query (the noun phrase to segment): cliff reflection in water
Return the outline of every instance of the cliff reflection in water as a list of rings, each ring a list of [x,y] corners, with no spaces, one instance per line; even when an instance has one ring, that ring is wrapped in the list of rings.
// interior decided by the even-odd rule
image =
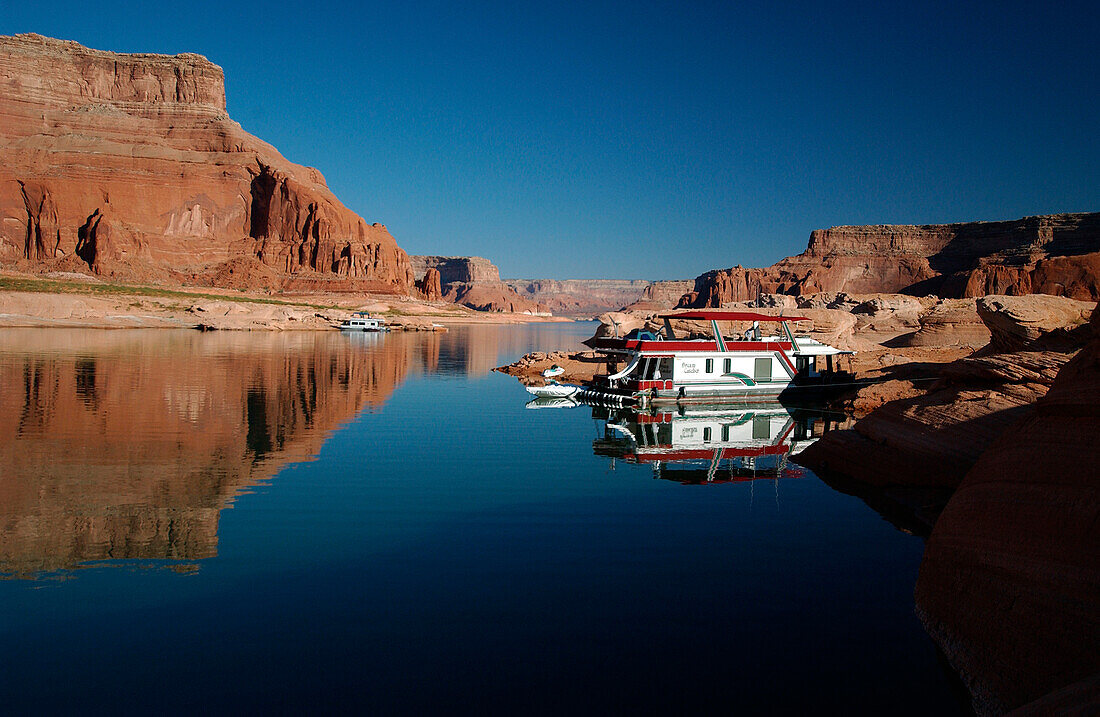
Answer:
[[[381,405],[409,374],[441,362],[438,335],[346,336],[334,333],[295,332],[258,334],[157,331],[9,330],[0,333],[0,575],[28,577],[103,560],[168,560],[178,569],[193,569],[195,562],[217,554],[219,513],[248,488],[269,477],[286,464],[313,458],[331,431],[366,408]]]
[[[593,451],[598,455],[651,466],[654,477],[689,484],[707,484],[802,476],[802,468],[789,463],[790,458],[815,441],[823,432],[834,429],[847,420],[842,414],[791,408],[774,403],[749,406],[708,405],[690,405],[662,411],[638,412],[631,409],[593,409],[594,418],[604,421],[603,437],[594,440]]]

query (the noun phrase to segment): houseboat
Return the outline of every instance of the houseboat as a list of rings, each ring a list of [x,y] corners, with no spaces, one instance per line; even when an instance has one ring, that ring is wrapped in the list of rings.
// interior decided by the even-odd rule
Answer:
[[[384,332],[389,330],[385,324],[385,319],[381,317],[373,317],[367,312],[356,312],[337,327],[342,331]]]
[[[622,337],[602,337],[585,342],[608,359],[609,374],[595,377],[589,387],[591,391],[643,406],[676,403],[755,402],[781,397],[810,400],[829,387],[851,382],[852,374],[840,371],[834,360],[851,353],[824,344],[808,336],[795,334],[790,324],[810,319],[797,316],[779,316],[743,311],[698,310],[660,316],[665,326],[659,331],[635,330]],[[710,335],[703,338],[676,337],[673,330],[673,321],[709,322]],[[738,335],[724,337],[718,322],[737,322],[747,329]],[[779,330],[768,335],[761,331],[760,324],[777,324]]]

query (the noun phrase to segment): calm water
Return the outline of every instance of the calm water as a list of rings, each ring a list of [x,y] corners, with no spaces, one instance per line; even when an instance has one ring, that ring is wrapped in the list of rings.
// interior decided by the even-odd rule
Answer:
[[[591,332],[590,324],[474,328],[437,335],[248,334],[153,331],[0,330],[0,577],[0,694],[5,711],[64,709],[157,712],[366,708],[388,711],[672,711],[945,713],[960,709],[948,679],[913,612],[912,594],[923,542],[892,527],[858,499],[834,492],[811,474],[773,454],[755,460],[734,449],[713,461],[655,466],[645,444],[657,429],[587,409],[527,410],[527,395],[514,379],[488,371],[530,350],[570,348]],[[785,416],[722,418],[759,444],[791,426]],[[694,434],[688,415],[662,430]]]

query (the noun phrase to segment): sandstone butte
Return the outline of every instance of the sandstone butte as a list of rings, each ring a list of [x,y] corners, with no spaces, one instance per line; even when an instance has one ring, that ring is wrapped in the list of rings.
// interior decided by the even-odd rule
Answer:
[[[978,297],[991,294],[1018,295],[1040,293],[1094,301],[1100,300],[1100,213],[1079,213],[1028,217],[1013,221],[979,222],[916,226],[896,225],[844,226],[812,231],[807,250],[764,269],[737,267],[707,272],[696,278],[694,289],[681,298],[680,307],[720,307],[723,303],[753,300],[760,294],[807,295],[822,292],[875,293],[899,293],[956,298]]]
[[[484,312],[505,312],[522,314],[543,315],[551,313],[551,308],[526,296],[522,296],[500,278],[498,267],[483,257],[466,257],[415,255],[410,257],[413,274],[417,278],[416,287],[423,297],[430,300],[436,299],[463,305]]]
[[[32,272],[82,270],[115,280],[302,291],[365,291],[403,295],[412,293],[413,276],[407,256],[382,224],[369,224],[339,202],[318,170],[289,162],[275,148],[246,132],[227,115],[223,70],[200,55],[123,54],[89,49],[76,43],[27,34],[0,39],[0,267]]]

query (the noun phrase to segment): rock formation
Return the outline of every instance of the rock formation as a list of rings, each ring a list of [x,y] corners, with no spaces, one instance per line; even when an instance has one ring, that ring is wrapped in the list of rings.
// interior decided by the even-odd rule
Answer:
[[[416,287],[427,301],[436,301],[442,299],[442,292],[441,275],[438,269],[434,268],[427,268],[420,279],[416,283]]]
[[[1067,702],[1075,709],[1054,710],[1040,702],[1030,714],[1073,714],[1090,702],[1095,708],[1100,661],[1100,475],[1096,467],[1096,441],[1100,433],[1100,312],[1092,313],[1093,338],[1086,348],[1062,368],[1050,389],[1023,418],[984,450],[944,509],[929,538],[916,587],[917,609],[926,627],[970,689],[979,714],[1002,714],[1075,683]]]
[[[445,287],[450,284],[459,283],[497,283],[501,281],[498,268],[487,259],[480,257],[464,257],[411,255],[410,260],[410,265],[414,275],[421,278],[429,268],[439,271],[441,284]]]
[[[729,302],[754,300],[761,293],[801,295],[823,292],[933,294],[946,298],[976,297],[992,293],[1015,295],[1042,293],[1095,301],[1100,299],[1100,212],[1027,217],[1013,221],[984,222],[915,226],[845,226],[812,231],[807,251],[762,269],[737,267],[707,272],[696,279],[694,288],[679,301],[682,307],[717,307]]]
[[[369,224],[342,205],[327,187],[320,171],[290,163],[269,145],[246,132],[227,116],[223,70],[199,55],[122,54],[88,49],[78,44],[32,35],[0,37],[0,256],[0,265],[31,271],[76,270],[128,281],[212,284],[242,288],[280,288],[302,291],[372,291],[408,295],[413,276],[407,257],[383,225]]]
[[[1062,306],[1061,316],[1071,317],[1062,327],[1048,321],[1048,331],[1039,333],[1028,343],[1015,342],[1012,352],[984,351],[947,365],[929,391],[888,403],[856,423],[851,430],[835,432],[805,450],[799,461],[814,470],[845,474],[869,485],[936,486],[954,488],[992,442],[1031,410],[1034,403],[1047,392],[1061,368],[1071,359],[1086,335],[1080,321],[1082,303],[1059,297],[1030,296],[1026,297],[989,297],[986,310],[980,314],[992,332],[1019,336],[1026,329],[1009,330],[1016,317],[1032,316],[1023,306],[1056,303]]]
[[[675,281],[577,279],[563,280],[540,279],[513,279],[504,282],[522,296],[546,306],[556,314],[584,317],[589,317],[627,307],[633,310],[664,310],[673,308],[681,296],[691,288],[691,282]]]
[[[484,257],[417,256],[410,257],[410,264],[418,287],[426,281],[430,282],[432,272],[437,273],[440,290],[439,298],[480,311],[532,314],[549,314],[550,310],[542,304],[519,295],[509,286],[500,280],[498,268]]]

